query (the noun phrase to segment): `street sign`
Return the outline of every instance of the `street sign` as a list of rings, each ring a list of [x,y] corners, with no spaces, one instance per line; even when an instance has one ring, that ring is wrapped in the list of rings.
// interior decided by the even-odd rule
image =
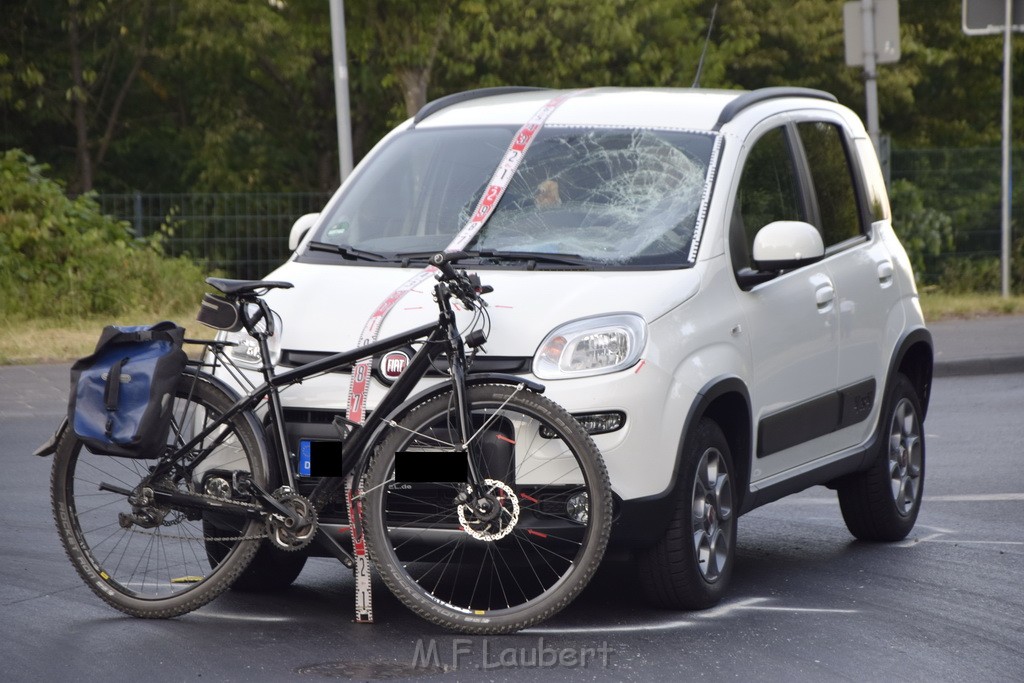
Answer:
[[[895,63],[900,60],[899,12],[897,0],[874,0],[874,24],[875,64]],[[844,9],[844,30],[846,61],[847,66],[863,66],[865,62],[864,47],[864,23],[861,16],[861,1],[845,2]]]
[[[995,35],[1004,33],[1006,4],[1006,0],[963,0],[962,11],[962,27],[965,34],[973,36],[978,35]],[[1013,8],[1011,27],[1014,32],[1024,32],[1024,0],[1011,0]]]

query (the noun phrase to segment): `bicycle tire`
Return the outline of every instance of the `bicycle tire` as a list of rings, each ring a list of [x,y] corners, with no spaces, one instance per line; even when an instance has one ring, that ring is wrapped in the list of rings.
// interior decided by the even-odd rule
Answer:
[[[608,541],[612,515],[612,496],[606,467],[592,439],[564,409],[543,396],[509,385],[480,385],[467,391],[476,436],[468,452],[485,480],[497,518],[487,519],[470,503],[458,504],[455,499],[466,483],[406,483],[394,480],[397,455],[428,458],[422,462],[428,469],[439,442],[456,442],[452,394],[448,392],[414,407],[384,434],[366,476],[363,516],[369,553],[385,584],[407,607],[427,620],[460,632],[479,634],[510,633],[536,624],[559,612],[583,590],[602,559]]]
[[[258,520],[219,520],[221,526],[211,525],[209,514],[190,514],[155,505],[134,509],[124,494],[99,490],[100,482],[133,490],[140,486],[157,459],[132,459],[93,454],[68,429],[58,445],[51,473],[51,500],[56,524],[65,552],[83,580],[104,602],[129,615],[145,618],[169,618],[195,610],[217,597],[244,571],[259,548],[264,524]],[[243,414],[238,414],[198,447],[209,445],[224,435],[189,478],[179,475],[149,485],[171,490],[208,492],[206,486],[214,476],[229,481],[231,472],[249,472],[258,483],[266,484],[266,470],[255,433]],[[235,402],[230,395],[208,382],[185,373],[176,391],[170,443],[184,444],[189,435],[213,421]],[[147,524],[123,526],[124,516],[152,514]],[[211,544],[223,546],[220,553],[211,553]],[[221,536],[205,535],[204,527]]]

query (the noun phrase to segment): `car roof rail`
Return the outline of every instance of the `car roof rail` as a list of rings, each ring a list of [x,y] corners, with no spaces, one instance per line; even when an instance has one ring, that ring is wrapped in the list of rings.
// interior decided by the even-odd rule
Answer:
[[[534,91],[547,90],[547,88],[528,86],[499,86],[475,89],[451,94],[434,100],[424,105],[417,113],[414,118],[414,125],[437,112],[450,106],[475,99],[499,95]]]
[[[782,87],[767,87],[743,93],[727,104],[722,110],[714,129],[718,130],[724,125],[729,122],[745,109],[754,105],[768,100],[787,97],[800,97],[824,100],[837,103],[838,99],[832,94],[822,90],[800,87],[780,86]]]

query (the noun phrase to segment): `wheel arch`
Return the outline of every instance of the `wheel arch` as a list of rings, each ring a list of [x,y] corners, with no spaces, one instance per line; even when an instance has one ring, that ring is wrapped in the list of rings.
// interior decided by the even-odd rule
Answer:
[[[922,412],[921,418],[922,422],[927,414],[931,391],[934,361],[932,334],[924,327],[909,331],[901,338],[891,359],[884,396],[888,396],[892,389],[893,378],[897,372],[906,376],[914,387],[919,399]]]
[[[671,478],[663,492],[655,495],[625,501],[614,524],[613,538],[627,546],[642,547],[651,545],[665,534],[679,495],[684,495],[680,490],[682,458],[692,433],[702,418],[707,417],[714,420],[722,430],[729,445],[733,461],[735,485],[735,509],[744,513],[749,485],[753,447],[753,438],[749,392],[745,383],[738,376],[722,375],[708,381],[697,394],[688,411],[679,436]]]
[[[729,445],[734,469],[736,508],[743,511],[751,473],[753,445],[750,399],[746,384],[737,377],[729,376],[713,379],[698,393],[699,399],[693,403],[684,425],[684,429],[677,452],[673,478],[674,486],[678,485],[680,463],[687,439],[701,419],[706,417],[715,421],[722,430]]]

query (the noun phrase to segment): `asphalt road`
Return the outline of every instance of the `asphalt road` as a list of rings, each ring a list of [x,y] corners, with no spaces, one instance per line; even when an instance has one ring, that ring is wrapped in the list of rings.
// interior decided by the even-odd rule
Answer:
[[[906,541],[888,546],[854,542],[845,529],[833,493],[819,487],[760,509],[741,519],[738,560],[729,597],[718,608],[702,613],[668,612],[645,607],[636,596],[628,562],[608,561],[581,599],[544,626],[510,637],[466,637],[448,634],[413,616],[376,584],[374,625],[352,624],[353,582],[337,561],[312,560],[291,590],[270,597],[229,593],[195,613],[169,621],[134,620],[108,608],[86,588],[62,553],[49,513],[49,462],[28,454],[49,435],[63,409],[60,371],[0,370],[0,601],[4,634],[0,640],[0,677],[7,681],[60,680],[166,680],[263,681],[335,679],[524,680],[793,680],[1024,681],[1024,440],[1024,374],[937,379],[926,427],[928,456],[925,502],[916,528]]]

